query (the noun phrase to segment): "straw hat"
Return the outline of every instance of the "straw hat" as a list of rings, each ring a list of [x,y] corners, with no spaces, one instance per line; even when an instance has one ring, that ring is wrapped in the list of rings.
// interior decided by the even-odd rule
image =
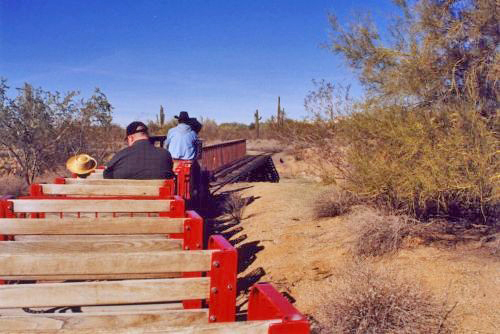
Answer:
[[[69,158],[66,163],[66,167],[73,173],[80,174],[86,174],[90,173],[96,169],[97,163],[95,159],[90,156],[86,154],[80,154]]]

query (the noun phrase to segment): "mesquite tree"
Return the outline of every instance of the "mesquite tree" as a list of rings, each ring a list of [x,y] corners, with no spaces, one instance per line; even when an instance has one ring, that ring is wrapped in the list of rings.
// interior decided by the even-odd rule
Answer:
[[[500,168],[498,157],[498,115],[500,91],[499,70],[500,26],[498,22],[498,0],[422,0],[412,1],[396,0],[401,10],[387,32],[377,30],[376,24],[364,15],[349,24],[341,24],[333,14],[329,16],[331,30],[329,45],[330,50],[343,56],[347,62],[357,73],[366,93],[365,100],[357,104],[356,110],[336,126],[337,141],[346,147],[344,160],[349,168],[343,175],[349,190],[395,209],[400,210],[425,218],[435,215],[451,217],[496,224],[499,199],[498,172]]]
[[[373,103],[399,105],[404,107],[461,104],[466,103],[474,105],[478,113],[492,121],[499,107],[500,89],[499,74],[500,59],[498,52],[500,41],[499,8],[497,0],[421,0],[415,1],[395,0],[403,12],[389,28],[388,38],[383,38],[373,21],[368,17],[363,17],[347,25],[340,25],[335,15],[328,15],[331,29],[329,47],[331,51],[344,56],[350,66],[358,72],[360,79]]]
[[[82,152],[91,153],[108,142],[106,135],[110,133],[112,107],[103,93],[97,88],[92,98],[77,100],[78,92],[70,92],[64,95],[45,91],[27,84],[18,89],[18,94],[14,99],[7,96],[8,89],[5,78],[0,83],[0,149],[5,150],[15,159],[25,180],[28,184],[32,183],[35,177],[43,172],[57,168],[71,155]]]

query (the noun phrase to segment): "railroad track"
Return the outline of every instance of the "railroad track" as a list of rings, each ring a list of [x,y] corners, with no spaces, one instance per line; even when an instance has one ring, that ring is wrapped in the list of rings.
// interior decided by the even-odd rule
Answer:
[[[227,184],[235,182],[252,182],[256,181],[279,182],[279,175],[272,160],[271,154],[261,154],[257,155],[247,155],[239,159],[234,162],[223,167],[216,171],[212,176],[212,182],[210,182],[210,187],[213,193],[217,191]]]
[[[254,155],[248,155],[246,151],[246,139],[240,139],[238,140],[233,140],[203,147],[202,154],[198,161],[202,172],[209,180],[208,185],[212,193],[217,191],[227,184],[235,182],[249,182],[256,181],[279,182],[279,175],[272,160],[271,154],[265,153]],[[151,141],[163,146],[166,136],[152,136]]]

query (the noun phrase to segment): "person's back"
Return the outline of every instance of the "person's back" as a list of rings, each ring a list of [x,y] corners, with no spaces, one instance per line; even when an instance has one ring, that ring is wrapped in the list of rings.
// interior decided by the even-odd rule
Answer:
[[[103,173],[103,177],[107,179],[160,179],[173,178],[173,174],[172,169],[173,165],[172,158],[169,152],[162,148],[157,148],[149,141],[147,133],[147,128],[143,123],[137,122],[133,122],[127,129],[127,138],[129,146],[116,154],[108,164]]]
[[[193,160],[196,158],[197,140],[198,139],[196,134],[188,123],[189,119],[187,112],[181,112],[179,117],[175,117],[179,120],[179,124],[176,127],[172,128],[168,131],[167,136],[165,143],[165,148],[167,148],[171,155],[173,159],[180,160]]]

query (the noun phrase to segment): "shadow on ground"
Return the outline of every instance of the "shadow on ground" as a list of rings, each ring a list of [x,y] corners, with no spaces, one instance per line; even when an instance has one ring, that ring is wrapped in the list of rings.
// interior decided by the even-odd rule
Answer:
[[[218,234],[223,236],[238,250],[238,273],[239,275],[237,284],[238,296],[237,312],[243,314],[242,310],[247,304],[247,295],[251,286],[259,282],[266,273],[263,267],[259,267],[255,269],[243,276],[241,274],[247,270],[257,258],[259,252],[265,248],[260,241],[256,241],[244,242],[248,237],[244,230],[244,221],[242,213],[244,208],[259,198],[254,196],[242,197],[237,193],[253,186],[248,186],[213,194],[202,212],[208,231],[207,235],[211,235]],[[240,212],[231,212],[235,210],[240,210]]]

